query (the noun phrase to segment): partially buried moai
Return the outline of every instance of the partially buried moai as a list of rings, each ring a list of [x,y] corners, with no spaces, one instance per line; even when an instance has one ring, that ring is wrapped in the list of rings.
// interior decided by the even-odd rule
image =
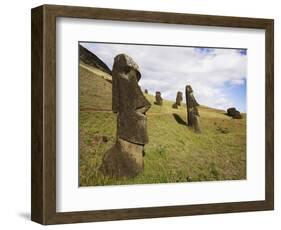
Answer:
[[[187,124],[190,128],[191,126],[195,132],[201,132],[200,125],[198,108],[197,108],[199,105],[194,97],[192,87],[189,85],[187,85],[185,90],[186,96],[187,117]]]
[[[160,91],[156,91],[155,98],[156,101],[153,103],[156,105],[162,105],[163,101],[162,97],[161,96],[161,92]]]
[[[177,94],[176,98],[176,102],[172,105],[173,108],[178,109],[179,106],[181,106],[181,103],[183,99],[182,94],[182,92],[178,91]]]
[[[148,143],[147,124],[146,112],[148,111],[151,106],[148,100],[144,96],[138,84],[141,77],[138,65],[134,61],[133,59],[125,54],[120,54],[115,57],[112,73],[112,109],[114,113],[117,113],[117,136],[115,145],[108,150],[104,155],[100,169],[104,175],[117,178],[124,177],[133,177],[143,170],[144,165],[143,161],[144,145]]]

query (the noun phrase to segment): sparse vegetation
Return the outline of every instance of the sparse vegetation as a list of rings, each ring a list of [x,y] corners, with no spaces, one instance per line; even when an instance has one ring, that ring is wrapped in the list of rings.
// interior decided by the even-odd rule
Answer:
[[[163,106],[154,105],[154,95],[146,94],[145,95],[151,103],[151,108],[147,114],[148,122],[149,144],[145,145],[144,171],[136,177],[132,179],[118,179],[104,177],[98,170],[104,153],[114,144],[116,132],[116,115],[111,112],[111,83],[106,80],[107,74],[90,67],[80,66],[80,160],[79,164],[80,170],[80,186],[92,186],[97,185],[159,183],[203,181],[220,180],[234,180],[246,178],[246,118],[236,120],[225,115],[225,111],[209,108],[205,106],[200,106],[199,109],[202,134],[196,134],[186,126],[186,109],[184,104],[178,109],[172,109],[172,101],[163,100]]]

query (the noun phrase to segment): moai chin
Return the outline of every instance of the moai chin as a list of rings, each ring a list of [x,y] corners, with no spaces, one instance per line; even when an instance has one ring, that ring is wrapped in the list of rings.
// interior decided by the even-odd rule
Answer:
[[[189,85],[187,85],[185,90],[186,96],[187,117],[187,124],[188,126],[193,128],[194,131],[199,133],[201,132],[200,125],[199,115],[198,108],[197,108],[199,105],[194,97],[192,87]]]
[[[160,91],[156,91],[155,98],[156,101],[153,103],[156,105],[162,105],[163,104],[163,100],[161,96],[161,92]]]
[[[182,92],[178,91],[177,94],[176,98],[176,102],[172,105],[173,108],[178,109],[179,106],[181,106],[181,103],[183,99]]]
[[[133,59],[125,54],[120,54],[115,57],[112,73],[112,109],[114,113],[117,113],[117,136],[115,145],[108,150],[105,154],[100,169],[104,175],[117,178],[124,177],[133,177],[143,170],[144,165],[143,161],[144,145],[148,143],[147,122],[146,113],[151,106],[148,100],[144,96],[138,83],[141,77],[138,65],[134,61]]]

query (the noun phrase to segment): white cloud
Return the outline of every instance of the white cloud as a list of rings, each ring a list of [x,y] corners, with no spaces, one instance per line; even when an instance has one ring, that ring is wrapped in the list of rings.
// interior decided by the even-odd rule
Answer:
[[[227,94],[225,84],[236,86],[244,85],[246,80],[247,62],[247,56],[242,54],[234,49],[220,49],[202,50],[190,47],[145,46],[135,45],[101,44],[103,43],[88,43],[83,45],[94,53],[106,63],[111,68],[113,64],[113,60],[116,55],[121,53],[125,53],[133,58],[139,65],[142,76],[140,83],[143,90],[146,89],[152,94],[156,91],[161,91],[163,97],[174,101],[178,90],[184,92],[187,83],[193,87],[195,97],[200,104],[222,109],[226,110],[229,106],[234,106],[234,100]]]

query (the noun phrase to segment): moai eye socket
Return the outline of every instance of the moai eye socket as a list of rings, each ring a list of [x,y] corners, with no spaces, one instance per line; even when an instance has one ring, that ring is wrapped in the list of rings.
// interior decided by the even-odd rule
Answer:
[[[125,66],[123,71],[126,75],[127,74],[131,71],[131,67],[127,66]]]

